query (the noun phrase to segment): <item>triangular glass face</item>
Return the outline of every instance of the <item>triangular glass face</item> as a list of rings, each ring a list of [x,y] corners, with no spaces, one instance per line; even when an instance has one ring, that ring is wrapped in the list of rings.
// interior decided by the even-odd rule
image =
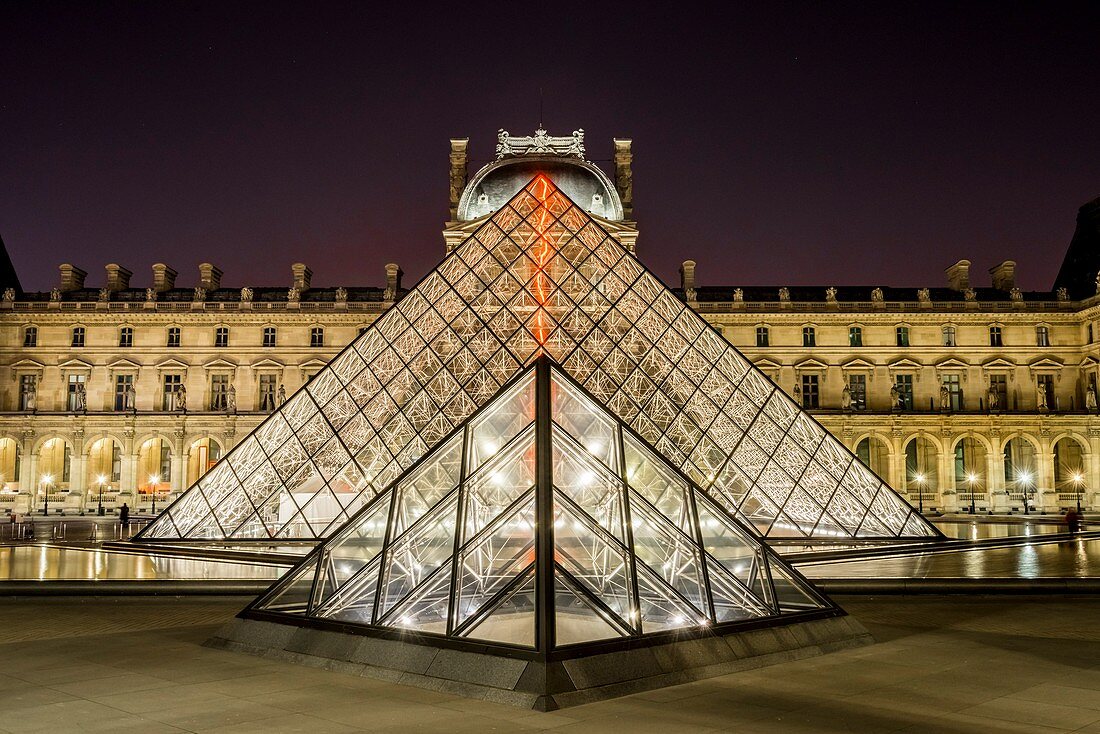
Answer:
[[[323,538],[340,515],[329,500],[310,506],[309,499],[327,487],[342,507],[362,503],[379,492],[490,399],[538,353],[554,359],[592,398],[639,434],[666,461],[766,535],[836,536],[935,536],[939,533],[690,309],[581,209],[571,203],[546,177],[538,176],[330,363],[141,534],[138,539],[227,538],[238,527],[248,527],[245,537]],[[585,434],[581,443],[600,461],[616,471],[617,448],[601,441],[607,425],[584,423],[584,412],[563,388],[561,426],[568,434]],[[486,418],[485,436],[513,430]],[[467,456],[474,466],[488,457],[476,444]],[[260,466],[269,468],[249,485]]]
[[[540,359],[435,449],[408,470],[250,608],[259,611],[524,648],[557,647],[751,621],[755,624],[785,615],[834,609],[715,499],[670,464],[548,359]]]

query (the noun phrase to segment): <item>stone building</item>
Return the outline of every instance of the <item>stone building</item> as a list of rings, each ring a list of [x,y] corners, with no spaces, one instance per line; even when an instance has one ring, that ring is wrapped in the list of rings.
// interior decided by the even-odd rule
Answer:
[[[989,286],[971,282],[969,260],[949,266],[943,287],[702,285],[691,260],[681,267],[680,295],[894,487],[925,508],[1023,511],[1025,499],[1037,510],[1100,505],[1100,419],[1096,414],[1096,375],[1100,360],[1093,323],[1100,317],[1100,198],[1082,207],[1064,265],[1050,291],[1020,291],[1011,260],[990,268]],[[89,285],[87,272],[71,264],[60,265],[58,285],[49,292],[24,292],[4,250],[0,272],[0,509],[41,509],[48,495],[51,510],[75,512],[103,503],[149,509],[184,489],[404,293],[399,265],[388,264],[378,287],[316,287],[306,264],[294,263],[285,286],[223,285],[221,270],[211,263],[199,264],[199,287],[176,288],[176,271],[167,264],[154,265],[149,280],[131,285],[132,272],[113,262]],[[541,130],[528,138],[498,134],[498,158],[469,176],[466,139],[451,140],[449,219],[442,234],[448,251],[467,236],[537,171],[544,172],[632,252],[638,235],[632,207],[631,140],[615,139],[610,174],[586,159],[583,130],[558,139]]]

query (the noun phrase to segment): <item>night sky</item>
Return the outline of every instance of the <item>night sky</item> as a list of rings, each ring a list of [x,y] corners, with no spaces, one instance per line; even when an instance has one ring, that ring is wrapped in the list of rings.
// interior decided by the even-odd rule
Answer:
[[[117,261],[135,272],[133,286],[150,285],[150,264],[163,260],[180,271],[179,286],[194,285],[201,260],[221,266],[225,285],[289,285],[292,261],[311,265],[316,285],[383,285],[385,262],[400,262],[411,285],[442,257],[447,204],[448,137],[470,137],[475,169],[491,157],[498,127],[525,136],[539,123],[539,87],[543,89],[545,125],[555,135],[584,127],[590,159],[607,161],[613,135],[634,138],[639,256],[672,284],[681,259],[696,259],[700,284],[819,284],[944,285],[943,268],[963,257],[972,260],[975,285],[988,285],[987,268],[1013,258],[1024,289],[1049,289],[1072,234],[1077,208],[1100,193],[1100,3],[753,4],[714,14],[702,7],[672,3],[656,14],[601,3],[401,4],[401,11],[381,12],[376,4],[4,3],[0,11],[0,229],[26,290],[47,290],[58,282],[57,264],[69,261],[88,270],[90,287],[104,283],[103,264]]]

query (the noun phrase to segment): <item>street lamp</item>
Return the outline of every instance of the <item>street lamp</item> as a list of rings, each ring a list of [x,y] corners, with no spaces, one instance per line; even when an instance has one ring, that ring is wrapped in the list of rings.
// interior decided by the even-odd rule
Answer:
[[[1030,472],[1024,471],[1019,474],[1019,480],[1023,486],[1023,497],[1025,512],[1028,516],[1030,513],[1029,499],[1031,478],[1032,479]]]
[[[52,482],[52,476],[49,474],[44,474],[41,478],[41,484],[44,497],[44,503],[43,516],[48,515],[48,489]]]
[[[97,512],[98,516],[105,516],[105,509],[103,505],[103,496],[104,486],[106,482],[106,476],[101,474],[96,478],[99,485],[98,507]]]
[[[1082,472],[1075,472],[1072,478],[1075,487],[1076,495],[1076,507],[1079,515],[1081,512],[1081,491],[1084,478]]]
[[[968,484],[970,496],[970,514],[973,515],[976,513],[974,487],[978,477],[972,472],[967,474],[966,480]]]
[[[915,477],[918,487],[918,510],[920,514],[923,514],[923,490],[926,477],[925,477],[924,473],[918,473]]]
[[[156,497],[157,487],[160,481],[160,476],[154,474],[149,477],[152,497],[152,513],[156,515]]]

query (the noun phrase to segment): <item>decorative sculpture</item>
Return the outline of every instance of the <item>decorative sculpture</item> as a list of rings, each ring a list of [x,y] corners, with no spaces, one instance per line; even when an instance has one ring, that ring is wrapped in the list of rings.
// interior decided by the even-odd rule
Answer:
[[[976,302],[976,290],[973,288],[968,288],[964,290],[964,297],[967,302]]]
[[[388,283],[384,291],[383,296],[383,301],[388,303],[392,303],[396,297],[396,288],[392,283]]]
[[[124,394],[124,403],[123,401],[124,410],[129,411],[136,411],[136,390],[132,382],[127,385]]]
[[[919,303],[924,304],[931,304],[930,289],[928,288],[920,288],[917,293]]]
[[[23,402],[25,407],[24,409],[29,412],[35,412],[36,410],[37,387],[36,380],[32,379],[24,385],[24,398]]]
[[[248,287],[243,287],[240,291],[240,302],[245,303],[250,303],[253,301],[253,297],[254,293],[252,288]]]
[[[733,298],[734,302],[743,302],[744,298],[743,295],[743,290],[740,288],[736,288],[733,293]]]
[[[283,384],[280,384],[278,388],[277,395],[277,405],[280,407],[286,403],[287,397],[285,388]]]
[[[288,289],[287,294],[287,301],[290,303],[298,303],[300,299],[301,289],[295,286],[293,286]]]
[[[841,400],[841,406],[842,410],[847,411],[851,409],[852,405],[852,397],[850,388],[848,383],[845,383],[842,391]]]
[[[1098,272],[1094,280],[1095,286],[1095,293],[1100,295],[1100,272]]]
[[[175,410],[182,412],[186,412],[187,408],[187,394],[185,385],[181,383],[177,387],[174,393],[175,399]]]
[[[522,137],[513,137],[504,129],[498,130],[498,142],[496,148],[496,156],[497,160],[513,156],[536,155],[552,155],[571,156],[583,159],[585,151],[583,129],[576,130],[569,136],[550,136],[544,128],[539,127],[532,136]]]
[[[1037,393],[1037,406],[1039,411],[1045,411],[1049,409],[1047,391],[1044,384],[1040,383],[1036,386]]]
[[[829,303],[837,303],[837,292],[838,292],[836,287],[830,287],[826,289],[826,301]]]
[[[61,289],[56,287],[50,290],[50,302],[60,302],[62,298],[62,294]]]
[[[8,287],[3,292],[3,301],[10,303],[15,300],[16,293],[14,288]]]
[[[900,393],[896,384],[892,385],[890,390],[891,410],[902,408]]]
[[[1068,288],[1064,287],[1059,287],[1056,291],[1056,295],[1058,300],[1064,302],[1069,300]]]
[[[75,389],[75,412],[86,412],[87,408],[87,395],[84,383],[78,382]]]
[[[1017,287],[1013,287],[1010,291],[1010,296],[1011,300],[1015,302],[1019,302],[1023,301],[1023,293],[1021,288]]]
[[[987,393],[987,403],[989,411],[994,411],[998,409],[999,405],[999,394],[992,382],[991,381]]]
[[[108,288],[104,287],[99,289],[98,294],[98,302],[108,302],[110,299],[111,292]]]
[[[145,298],[146,302],[151,303],[156,302],[158,296],[157,291],[153,288],[150,287],[145,289]]]
[[[205,302],[207,295],[207,290],[200,286],[193,289],[193,302]]]
[[[338,303],[346,303],[348,296],[347,290],[343,287],[337,287],[335,291],[335,301]]]
[[[688,302],[696,302],[697,292],[695,288],[691,287],[685,289],[685,297]]]
[[[790,302],[790,293],[788,288],[783,287],[778,290],[779,301],[783,302]]]
[[[1089,413],[1095,413],[1097,409],[1097,396],[1095,387],[1091,384],[1090,384],[1086,392],[1086,399],[1085,397],[1086,408]]]
[[[225,409],[227,414],[236,414],[236,391],[234,386],[230,385],[226,394],[226,398]]]
[[[949,389],[946,384],[941,384],[939,393],[940,401],[940,410],[946,412],[951,409],[951,394]]]
[[[876,304],[880,304],[884,303],[884,292],[881,287],[877,287],[872,290],[871,294],[872,302]]]

